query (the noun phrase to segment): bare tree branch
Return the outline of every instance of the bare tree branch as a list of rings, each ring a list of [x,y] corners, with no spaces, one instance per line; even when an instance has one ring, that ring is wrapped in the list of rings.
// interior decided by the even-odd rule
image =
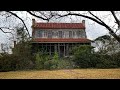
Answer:
[[[111,11],[112,14],[115,19],[117,24],[118,24],[118,29],[120,26],[120,22],[115,14],[115,12],[113,11]]]
[[[102,25],[102,23],[95,19],[91,17],[84,15],[83,15],[79,13],[80,14],[74,13],[69,13],[64,15],[59,15],[58,14],[59,18],[71,15],[78,16],[82,16],[82,17],[90,19],[96,22],[101,25]]]
[[[1,29],[5,29],[14,30],[14,29],[7,27],[0,27]]]
[[[4,33],[11,33],[13,36],[13,33],[11,32],[5,32],[1,27],[0,30]]]
[[[23,19],[22,19],[16,14],[10,11],[5,11],[8,12],[16,17],[21,20],[25,27],[28,33],[29,37],[30,37],[30,35],[27,27]]]
[[[27,11],[29,14],[38,18],[49,21],[49,19],[48,18],[44,18],[35,14],[31,13],[33,12]]]
[[[102,23],[105,24],[101,19],[96,16],[90,11],[88,11],[89,13],[97,19]]]
[[[49,14],[40,11],[36,11],[39,13],[35,13],[31,11],[25,11],[28,13],[33,16],[34,16],[43,20],[45,20],[49,22],[50,19],[54,17],[57,19],[62,17],[71,16],[80,16],[91,20],[97,23],[102,26],[103,26],[108,29],[109,33],[120,43],[120,37],[112,30],[114,29],[109,26],[102,20],[97,16],[92,13],[93,12],[88,11],[90,15],[91,13],[92,16],[85,15],[80,13],[76,13],[68,11],[66,12],[68,13],[63,14],[63,15],[58,12],[53,12],[51,11],[47,13]],[[21,20],[25,27],[28,33],[28,34],[30,38],[30,35],[25,23],[24,24],[24,20],[17,15],[17,14],[10,11],[5,11],[9,13],[10,13],[10,14],[15,16],[16,17]],[[111,11],[112,14],[116,21],[118,25],[119,26],[120,26],[120,22],[118,18],[116,16],[114,11]],[[39,14],[41,15],[38,15]]]
[[[120,37],[118,37],[112,29],[106,24],[102,21],[101,23],[100,19],[99,21],[96,19],[89,16],[84,15],[79,13],[80,14],[74,13],[67,13],[69,14],[61,15],[57,15],[60,17],[58,18],[63,17],[71,15],[77,16],[81,16],[85,18],[87,18],[103,26],[107,28],[112,36],[120,43]],[[95,17],[99,19],[97,16],[95,16]]]

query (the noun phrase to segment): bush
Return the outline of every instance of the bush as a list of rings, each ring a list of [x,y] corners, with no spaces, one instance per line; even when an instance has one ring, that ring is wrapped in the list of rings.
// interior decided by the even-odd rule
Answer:
[[[64,60],[59,60],[58,65],[58,67],[56,68],[61,69],[73,69],[74,67],[74,63],[73,62],[69,60],[66,60],[62,59]]]
[[[74,63],[72,61],[68,60],[60,59],[62,60],[55,61],[57,60],[49,60],[44,63],[44,69],[52,70],[57,69],[73,69],[74,67]]]
[[[0,71],[9,71],[16,70],[16,59],[17,57],[13,55],[5,54],[1,56],[0,59]]]
[[[59,59],[59,57],[57,53],[56,51],[53,57],[53,58],[48,60],[48,58],[44,63],[44,69],[52,70],[55,69],[69,69],[74,68],[74,64],[69,58],[65,58]]]
[[[89,46],[81,46],[79,47],[75,47],[72,52],[73,54],[73,61],[75,62],[75,66],[77,66],[74,68],[116,68],[120,65],[118,65],[119,60],[118,57],[120,57],[119,55],[115,55],[115,54],[111,56],[111,55],[104,54],[104,55],[100,53],[98,53],[92,52],[91,47]],[[115,58],[116,56],[116,60]]]
[[[45,61],[44,64],[44,69],[46,69],[50,70],[51,68],[51,60],[47,60],[49,61]]]
[[[42,59],[41,61],[42,58],[41,58],[39,53],[36,53],[36,57],[35,66],[36,69],[41,69],[42,67],[42,61],[41,63]]]
[[[50,69],[57,69],[58,65],[59,60],[58,62],[58,60],[53,60],[55,59],[51,60],[51,65]]]
[[[72,51],[73,57],[73,61],[75,62],[75,66],[78,67],[83,68],[87,68],[92,67],[90,66],[95,64],[93,64],[94,60],[90,58],[93,56],[92,55],[91,51],[92,47],[87,45],[81,45],[83,46],[75,47],[74,47]],[[92,62],[92,60],[93,60],[93,61]]]
[[[111,55],[113,62],[114,60],[119,68],[120,66],[120,50],[119,52],[112,55]]]
[[[59,60],[59,56],[57,52],[55,52],[53,57],[53,61],[54,60],[58,61]]]
[[[45,61],[44,64],[44,69],[48,69],[49,70],[53,69],[57,69],[57,66],[58,62],[54,60],[47,60],[49,61]]]
[[[24,70],[33,69],[34,64],[33,63],[30,59],[29,61],[29,57],[28,59],[22,58],[18,59],[17,57],[16,61],[17,60],[16,66],[16,70]]]
[[[96,68],[117,68],[118,66],[116,62],[117,61],[112,60],[112,57],[109,55],[100,55],[100,57],[98,63],[96,64]]]
[[[46,61],[44,63],[44,69],[50,69],[48,70],[53,69],[57,69],[57,65],[59,60],[59,57],[57,52],[56,51],[52,59],[50,60],[51,59],[46,59]]]
[[[48,62],[45,61],[49,61],[49,56],[40,52],[36,53],[35,67],[36,69],[44,69],[46,66]],[[46,62],[46,63],[45,62]],[[45,63],[45,64],[44,63]],[[45,65],[45,66],[44,66]]]
[[[0,59],[0,71],[10,71],[21,70],[32,69],[33,68],[33,64],[31,60],[27,59],[21,58],[20,57],[13,54],[5,54],[1,56]]]

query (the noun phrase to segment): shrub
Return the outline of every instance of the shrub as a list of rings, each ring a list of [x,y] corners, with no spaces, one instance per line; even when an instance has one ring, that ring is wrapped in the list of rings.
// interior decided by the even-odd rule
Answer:
[[[46,59],[45,63],[44,64],[44,69],[50,69],[48,70],[53,69],[57,69],[57,65],[59,60],[59,57],[57,52],[55,52],[54,55],[50,61],[50,59]],[[50,57],[49,56],[49,58],[50,58]]]
[[[77,66],[74,68],[117,68],[119,66],[117,62],[119,59],[116,59],[116,60],[112,58],[115,58],[115,55],[111,55],[113,56],[105,54],[103,55],[102,53],[98,53],[92,52],[91,47],[89,46],[81,46],[79,47],[75,47],[72,52],[73,52],[73,61],[75,62],[75,66]],[[117,58],[119,57],[117,56],[116,56]]]
[[[58,61],[59,60],[59,56],[57,52],[55,52],[53,57],[53,61],[54,60]]]
[[[40,52],[39,52],[37,53],[36,54],[35,67],[37,69],[43,69],[44,67],[44,57],[42,53]]]
[[[7,71],[16,70],[16,59],[17,57],[13,55],[5,54],[1,56],[0,59],[0,71]]]
[[[40,52],[39,52],[35,54],[35,59],[36,57],[35,62],[35,68],[38,69],[49,69],[50,68],[50,64],[51,60],[50,62],[50,56],[44,53]]]
[[[111,55],[113,62],[114,60],[119,68],[120,66],[120,50],[119,52],[112,55]]]
[[[112,60],[112,57],[109,55],[100,55],[100,57],[98,63],[96,64],[96,68],[117,68],[118,67],[116,61]]]
[[[56,68],[61,69],[73,69],[74,67],[74,63],[73,62],[69,60],[66,60],[62,59],[64,60],[59,60],[58,65],[58,67]]]
[[[24,57],[22,58],[23,57],[20,58],[19,56],[12,54],[5,54],[1,56],[0,59],[0,71],[10,71],[19,70],[32,69],[33,68],[33,64],[31,60],[27,59],[24,59]]]
[[[93,65],[92,58],[91,60],[92,55],[91,51],[92,47],[87,45],[81,45],[83,46],[75,47],[73,48],[72,52],[73,56],[73,60],[75,63],[76,67],[84,68],[88,68],[92,66],[90,65]]]
[[[50,70],[51,68],[51,60],[47,60],[49,61],[45,61],[44,64],[44,69],[46,69]]]

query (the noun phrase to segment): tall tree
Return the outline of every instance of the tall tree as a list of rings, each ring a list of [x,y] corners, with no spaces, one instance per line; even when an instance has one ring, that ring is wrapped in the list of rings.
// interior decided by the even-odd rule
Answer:
[[[102,54],[114,54],[120,51],[120,44],[113,38],[109,36],[111,35],[104,35],[99,37],[94,40],[94,44],[95,50],[98,50],[96,51]]]

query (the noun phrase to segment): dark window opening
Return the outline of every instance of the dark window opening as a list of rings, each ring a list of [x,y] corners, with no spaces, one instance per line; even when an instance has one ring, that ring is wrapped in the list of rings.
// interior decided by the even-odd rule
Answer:
[[[69,31],[69,38],[72,38],[72,31]]]
[[[52,38],[52,31],[49,31],[48,34],[48,38]]]
[[[63,37],[62,32],[63,31],[59,31],[59,38],[62,38]]]

